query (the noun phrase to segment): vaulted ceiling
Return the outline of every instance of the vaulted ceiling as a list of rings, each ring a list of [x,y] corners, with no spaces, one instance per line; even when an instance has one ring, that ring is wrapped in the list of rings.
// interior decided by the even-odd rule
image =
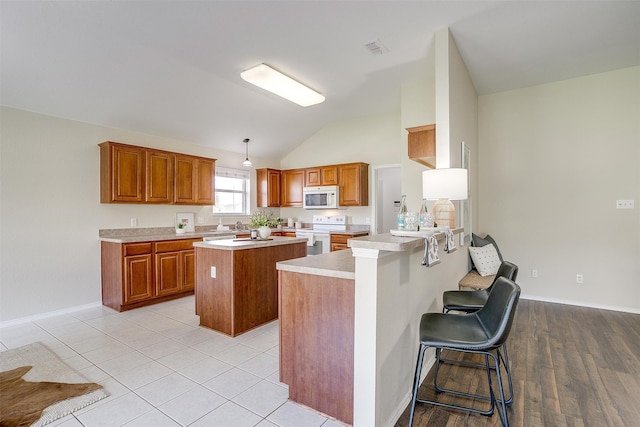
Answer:
[[[251,152],[258,156],[280,158],[329,122],[398,110],[402,82],[430,75],[432,69],[427,60],[435,30],[449,27],[479,94],[492,93],[617,69],[640,64],[640,1],[333,1],[321,0],[273,1],[198,1],[182,0],[148,1],[0,1],[0,101],[2,105],[95,124],[173,138],[235,152],[244,152],[243,138],[251,138]],[[248,84],[240,78],[240,71],[264,62],[325,94],[326,102],[305,109]],[[364,45],[376,40],[387,52],[374,55]]]

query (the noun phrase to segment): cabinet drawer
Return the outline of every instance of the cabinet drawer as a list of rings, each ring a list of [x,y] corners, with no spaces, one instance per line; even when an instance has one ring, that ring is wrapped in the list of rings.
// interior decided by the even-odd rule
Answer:
[[[152,249],[149,241],[144,243],[126,244],[124,247],[124,256],[132,256],[146,254],[150,254]]]
[[[193,249],[193,243],[203,239],[186,239],[184,240],[167,241],[159,242],[155,243],[155,252],[157,253],[177,251]]]

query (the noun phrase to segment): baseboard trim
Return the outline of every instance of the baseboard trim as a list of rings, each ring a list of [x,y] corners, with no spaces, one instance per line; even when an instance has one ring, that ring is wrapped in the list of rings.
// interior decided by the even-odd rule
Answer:
[[[600,304],[595,304],[583,301],[568,300],[552,298],[543,297],[532,295],[528,295],[522,294],[521,297],[523,299],[554,303],[584,307],[590,308],[601,309],[611,311],[623,312],[635,314],[640,314],[640,308],[625,307],[617,306],[604,305]]]
[[[15,326],[21,324],[31,322],[65,314],[70,314],[74,312],[100,307],[102,306],[102,301],[91,303],[79,306],[76,306],[54,311],[39,314],[15,319],[0,322],[0,328]]]

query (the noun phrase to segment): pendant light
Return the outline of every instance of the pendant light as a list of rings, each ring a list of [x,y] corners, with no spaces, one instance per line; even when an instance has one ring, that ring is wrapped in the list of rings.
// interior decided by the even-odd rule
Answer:
[[[249,138],[245,138],[243,141],[246,145],[246,157],[242,165],[245,167],[251,167],[252,165],[252,164],[248,157],[248,148]]]

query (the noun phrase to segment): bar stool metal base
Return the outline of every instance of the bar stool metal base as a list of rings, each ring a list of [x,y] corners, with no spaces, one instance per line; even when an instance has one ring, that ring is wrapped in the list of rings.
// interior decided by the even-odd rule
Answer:
[[[503,426],[508,427],[508,420],[506,412],[507,405],[504,394],[500,365],[501,360],[504,360],[497,348],[495,355],[491,351],[471,350],[462,350],[458,348],[448,348],[446,347],[436,348],[436,370],[434,374],[434,383],[436,391],[440,393],[445,393],[477,399],[490,401],[490,407],[486,410],[422,399],[417,398],[421,374],[425,351],[429,346],[421,344],[419,351],[413,387],[409,426],[412,427],[416,403],[430,404],[451,409],[477,413],[481,415],[490,416],[494,414],[496,406],[498,406],[498,412]],[[473,354],[481,354],[485,356],[485,365],[475,364],[482,367],[486,370],[489,390],[489,396],[478,395],[452,390],[441,388],[437,386],[437,377],[440,363],[439,356],[442,350],[448,350]],[[496,372],[497,385],[499,394],[499,398],[497,398],[493,390],[491,374],[492,369]],[[493,360],[493,368],[491,365],[490,360]]]

